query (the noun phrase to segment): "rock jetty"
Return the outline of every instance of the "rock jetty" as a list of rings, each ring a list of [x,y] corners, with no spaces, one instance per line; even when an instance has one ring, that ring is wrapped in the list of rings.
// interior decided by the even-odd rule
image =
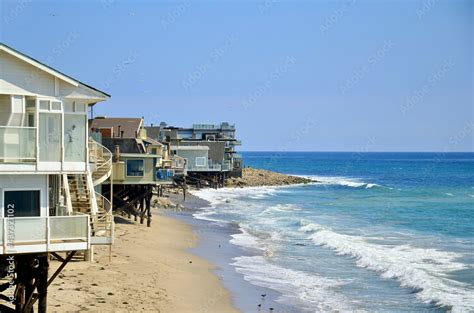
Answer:
[[[242,178],[228,178],[225,183],[225,187],[246,187],[269,186],[279,186],[295,184],[307,184],[315,181],[307,178],[294,176],[283,174],[261,169],[249,168],[244,168],[242,172]]]

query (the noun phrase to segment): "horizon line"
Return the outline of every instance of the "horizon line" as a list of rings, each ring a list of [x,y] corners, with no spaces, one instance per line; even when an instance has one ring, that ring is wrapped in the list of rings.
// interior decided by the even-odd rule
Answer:
[[[358,153],[362,154],[373,153],[437,153],[441,154],[454,153],[474,153],[474,151],[419,151],[397,151],[393,150],[389,151],[348,151],[350,150],[345,151],[339,150],[340,151],[320,150],[301,150],[299,151],[297,150],[291,151],[265,150],[242,150],[236,152],[240,153],[255,152],[278,153]]]

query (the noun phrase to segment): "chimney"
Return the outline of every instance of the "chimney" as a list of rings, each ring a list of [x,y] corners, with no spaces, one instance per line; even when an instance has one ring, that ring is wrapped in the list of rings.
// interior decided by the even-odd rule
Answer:
[[[115,162],[119,162],[120,158],[120,149],[119,145],[115,145],[114,154],[114,159],[113,161]]]
[[[118,132],[117,137],[121,137],[121,132],[122,134],[121,129],[121,125],[118,125]]]

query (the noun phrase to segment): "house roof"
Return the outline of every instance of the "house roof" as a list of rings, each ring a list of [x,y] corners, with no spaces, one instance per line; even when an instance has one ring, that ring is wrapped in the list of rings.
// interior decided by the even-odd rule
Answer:
[[[77,80],[39,61],[11,47],[1,42],[0,43],[0,50],[10,54],[48,73],[76,87],[81,85],[92,90],[101,94],[106,98],[110,98],[111,96],[103,91],[102,91],[84,83]]]
[[[148,137],[155,139],[159,137],[160,133],[160,127],[158,126],[146,126],[145,128],[147,132]]]
[[[121,154],[124,153],[132,153],[145,154],[145,147],[144,147],[142,142],[135,138],[102,138],[102,144],[106,147],[111,151],[114,151],[117,146],[118,146]]]
[[[123,130],[123,138],[136,138],[136,134],[140,129],[142,125],[143,121],[141,118],[97,118],[91,121],[90,127],[91,129],[100,128],[113,128],[113,132],[115,137],[120,137],[119,130],[119,125],[122,132]]]

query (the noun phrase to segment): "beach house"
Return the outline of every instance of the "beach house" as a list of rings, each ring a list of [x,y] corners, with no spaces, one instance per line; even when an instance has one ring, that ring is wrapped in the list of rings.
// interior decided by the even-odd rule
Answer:
[[[151,226],[151,199],[153,194],[161,195],[164,187],[179,183],[186,174],[184,160],[178,157],[170,157],[169,147],[147,136],[147,131],[143,126],[143,118],[117,118],[97,117],[90,122],[90,132],[95,139],[113,152],[113,176],[102,184],[102,193],[106,195],[113,194],[113,208],[116,213],[124,213],[135,217],[136,221],[140,216],[140,223],[147,219],[147,225]]]
[[[87,114],[90,107],[109,98],[108,94],[79,81],[4,44],[0,44],[0,215],[0,273],[5,277],[16,277],[7,288],[0,286],[0,290],[11,293],[1,297],[22,312],[27,312],[37,301],[39,313],[46,310],[46,287],[77,251],[87,252],[96,244],[111,245],[113,241],[113,221],[110,201],[94,190],[112,174],[111,152],[95,141],[89,140]],[[63,263],[48,281],[48,267],[50,254]],[[61,256],[58,252],[67,252],[66,256]]]
[[[159,141],[170,146],[170,151],[171,155],[179,156],[185,159],[189,182],[194,182],[199,185],[201,182],[206,181],[212,185],[222,185],[226,177],[240,177],[242,173],[242,156],[236,152],[235,148],[242,144],[235,136],[236,130],[235,126],[225,122],[218,125],[208,124],[195,124],[189,128],[175,127],[162,123],[158,126],[153,126],[146,127],[148,133]]]

